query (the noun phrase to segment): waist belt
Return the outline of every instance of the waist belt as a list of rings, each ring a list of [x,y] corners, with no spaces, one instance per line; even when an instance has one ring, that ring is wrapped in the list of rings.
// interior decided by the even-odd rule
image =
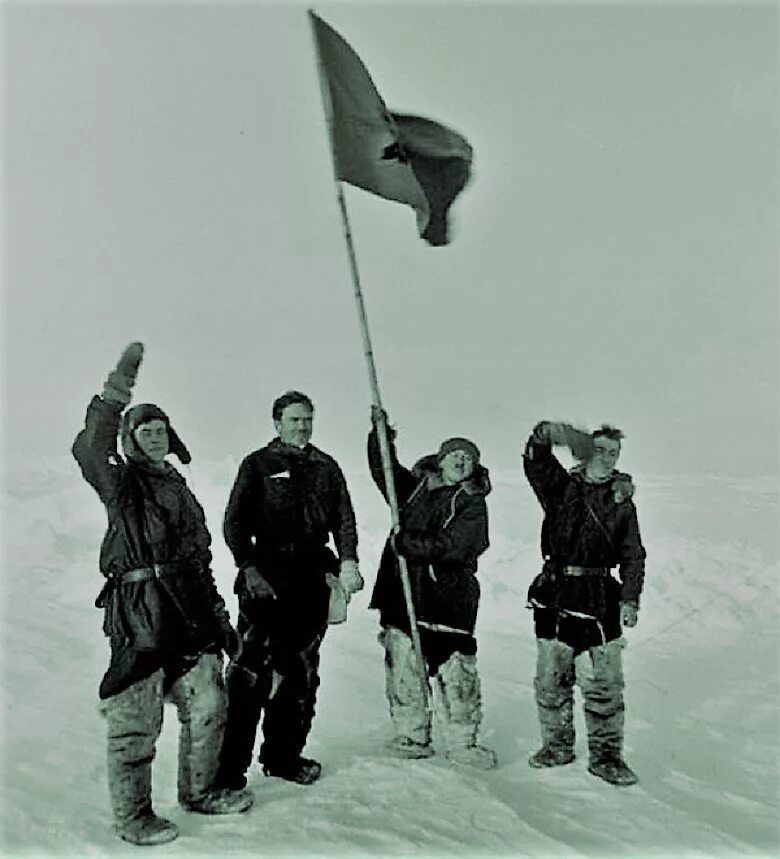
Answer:
[[[169,563],[167,564],[155,564],[151,566],[132,569],[119,574],[115,578],[117,582],[124,583],[140,582],[154,579],[158,579],[164,576],[167,571],[173,571],[178,565]]]
[[[562,566],[561,571],[565,576],[579,577],[588,576],[607,576],[610,572],[609,568],[605,567]]]

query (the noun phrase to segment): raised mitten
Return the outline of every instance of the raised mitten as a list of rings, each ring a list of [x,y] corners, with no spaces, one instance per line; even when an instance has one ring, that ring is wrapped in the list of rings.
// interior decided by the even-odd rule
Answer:
[[[103,400],[127,407],[131,399],[131,390],[135,383],[137,374],[143,355],[144,348],[141,342],[133,342],[125,348],[115,368],[108,376],[101,395]]]

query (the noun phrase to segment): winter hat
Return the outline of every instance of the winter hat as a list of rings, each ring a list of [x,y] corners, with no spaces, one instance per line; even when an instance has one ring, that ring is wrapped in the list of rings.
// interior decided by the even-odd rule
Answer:
[[[443,458],[448,454],[457,450],[463,451],[473,459],[475,465],[479,463],[480,457],[480,452],[476,445],[468,439],[460,437],[454,437],[443,441],[436,456],[437,463],[440,463]]]
[[[126,411],[123,415],[120,428],[120,436],[122,448],[127,459],[134,460],[143,460],[144,456],[138,447],[134,435],[134,431],[143,424],[156,420],[162,420],[166,426],[169,442],[169,451],[176,456],[185,465],[191,463],[191,455],[173,428],[167,415],[155,404],[146,403],[136,405]]]

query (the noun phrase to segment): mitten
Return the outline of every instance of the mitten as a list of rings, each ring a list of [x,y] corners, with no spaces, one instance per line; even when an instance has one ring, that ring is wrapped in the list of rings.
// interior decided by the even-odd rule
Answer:
[[[339,579],[348,599],[364,587],[364,581],[359,571],[358,562],[353,559],[346,559],[341,561],[339,575]]]
[[[125,348],[115,368],[108,376],[101,395],[103,400],[127,407],[131,399],[131,388],[134,386],[137,374],[143,355],[144,348],[141,342],[133,342]]]
[[[243,643],[242,638],[232,625],[228,614],[223,603],[216,610],[218,621],[222,635],[220,643],[222,649],[226,654],[231,662],[235,662],[239,657],[243,649]]]
[[[621,618],[622,624],[626,627],[631,628],[636,626],[638,621],[638,607],[636,603],[632,602],[621,602]]]
[[[635,487],[629,474],[622,474],[613,481],[612,485],[614,498],[616,503],[620,503],[631,498],[634,495]]]
[[[391,537],[392,544],[397,554],[409,559],[426,560],[435,560],[444,554],[446,546],[443,537],[427,534],[422,531],[400,529]]]
[[[582,430],[576,428],[568,424],[561,424],[564,441],[561,443],[569,447],[574,458],[580,461],[587,461],[593,455],[593,440],[590,434]]]
[[[395,440],[397,434],[395,428],[390,426],[389,420],[386,411],[380,407],[372,404],[371,411],[371,420],[374,428],[376,431],[383,417],[388,439],[391,443]]]

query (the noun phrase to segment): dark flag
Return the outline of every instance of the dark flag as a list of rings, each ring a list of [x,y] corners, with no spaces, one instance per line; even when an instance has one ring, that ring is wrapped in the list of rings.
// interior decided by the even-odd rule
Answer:
[[[345,40],[313,12],[309,11],[319,58],[323,91],[337,178],[387,199],[407,204],[416,211],[419,235],[431,245],[444,245],[449,241],[447,217],[448,209],[469,180],[473,149],[461,135],[432,120],[416,116],[392,113],[386,107],[363,63]]]

